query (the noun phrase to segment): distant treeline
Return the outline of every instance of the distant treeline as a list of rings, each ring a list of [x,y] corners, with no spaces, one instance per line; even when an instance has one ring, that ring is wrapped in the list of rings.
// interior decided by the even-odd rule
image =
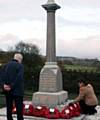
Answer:
[[[100,63],[99,59],[95,58],[96,59],[81,59],[74,57],[64,57],[58,56],[57,59],[59,61],[63,63],[61,64],[74,65],[86,66],[90,67],[88,66],[93,67],[99,67],[100,69]]]
[[[96,93],[100,93],[100,65],[100,61],[96,59],[86,59],[81,61],[81,59],[79,62],[79,59],[67,57],[67,59],[63,58],[64,57],[59,57],[57,60],[62,72],[63,80],[63,88],[71,93],[75,93],[78,92],[78,88],[77,81],[82,77],[86,79],[86,80],[90,80],[90,81],[93,85],[95,89]],[[39,86],[39,75],[42,68],[45,63],[46,59],[45,57],[37,53],[37,54],[33,52],[27,53],[23,52],[25,53],[22,53],[24,57],[23,64],[24,64],[25,72],[24,76],[25,82],[25,89],[28,90],[37,91]],[[6,52],[2,51],[0,53],[0,67],[7,62],[12,59],[15,52],[16,51],[10,51]]]

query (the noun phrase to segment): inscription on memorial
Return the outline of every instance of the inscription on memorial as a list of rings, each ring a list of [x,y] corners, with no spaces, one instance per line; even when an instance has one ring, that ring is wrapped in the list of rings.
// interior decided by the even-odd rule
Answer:
[[[53,69],[43,69],[45,70],[41,72],[43,73],[40,74],[40,91],[51,92],[55,92],[56,90],[56,85],[57,85],[56,81],[57,77],[56,79],[56,74],[54,73],[57,73],[57,69],[56,71]]]

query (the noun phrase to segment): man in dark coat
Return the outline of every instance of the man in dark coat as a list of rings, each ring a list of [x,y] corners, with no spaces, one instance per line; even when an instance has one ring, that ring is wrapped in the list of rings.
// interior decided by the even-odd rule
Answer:
[[[14,59],[7,63],[4,67],[2,72],[1,73],[1,82],[2,80],[1,84],[5,94],[6,98],[7,114],[7,120],[13,120],[12,115],[13,102],[15,102],[15,104],[17,112],[17,120],[23,120],[23,100],[24,84],[23,76],[24,72],[23,65],[21,64],[23,57],[21,54],[17,53],[14,55]]]

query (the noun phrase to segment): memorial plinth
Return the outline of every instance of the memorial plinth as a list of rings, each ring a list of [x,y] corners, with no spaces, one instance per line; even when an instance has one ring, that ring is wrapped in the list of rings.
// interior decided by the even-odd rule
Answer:
[[[55,3],[54,0],[48,0],[47,4],[41,6],[47,11],[47,36],[46,49],[46,53],[47,61],[42,69],[40,73],[39,84],[39,91],[35,93],[33,93],[33,100],[32,98],[33,104],[38,105],[46,105],[52,107],[54,107],[58,105],[62,104],[66,101],[67,97],[68,96],[66,91],[63,91],[62,84],[62,74],[58,65],[57,66],[56,57],[56,48],[55,31],[55,14],[56,10],[60,8],[60,6]]]

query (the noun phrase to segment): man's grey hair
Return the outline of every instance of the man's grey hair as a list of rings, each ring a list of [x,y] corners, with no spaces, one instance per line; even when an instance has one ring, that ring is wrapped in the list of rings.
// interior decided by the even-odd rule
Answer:
[[[16,60],[18,60],[18,62],[22,62],[23,58],[22,54],[18,53],[15,53],[14,58]]]

